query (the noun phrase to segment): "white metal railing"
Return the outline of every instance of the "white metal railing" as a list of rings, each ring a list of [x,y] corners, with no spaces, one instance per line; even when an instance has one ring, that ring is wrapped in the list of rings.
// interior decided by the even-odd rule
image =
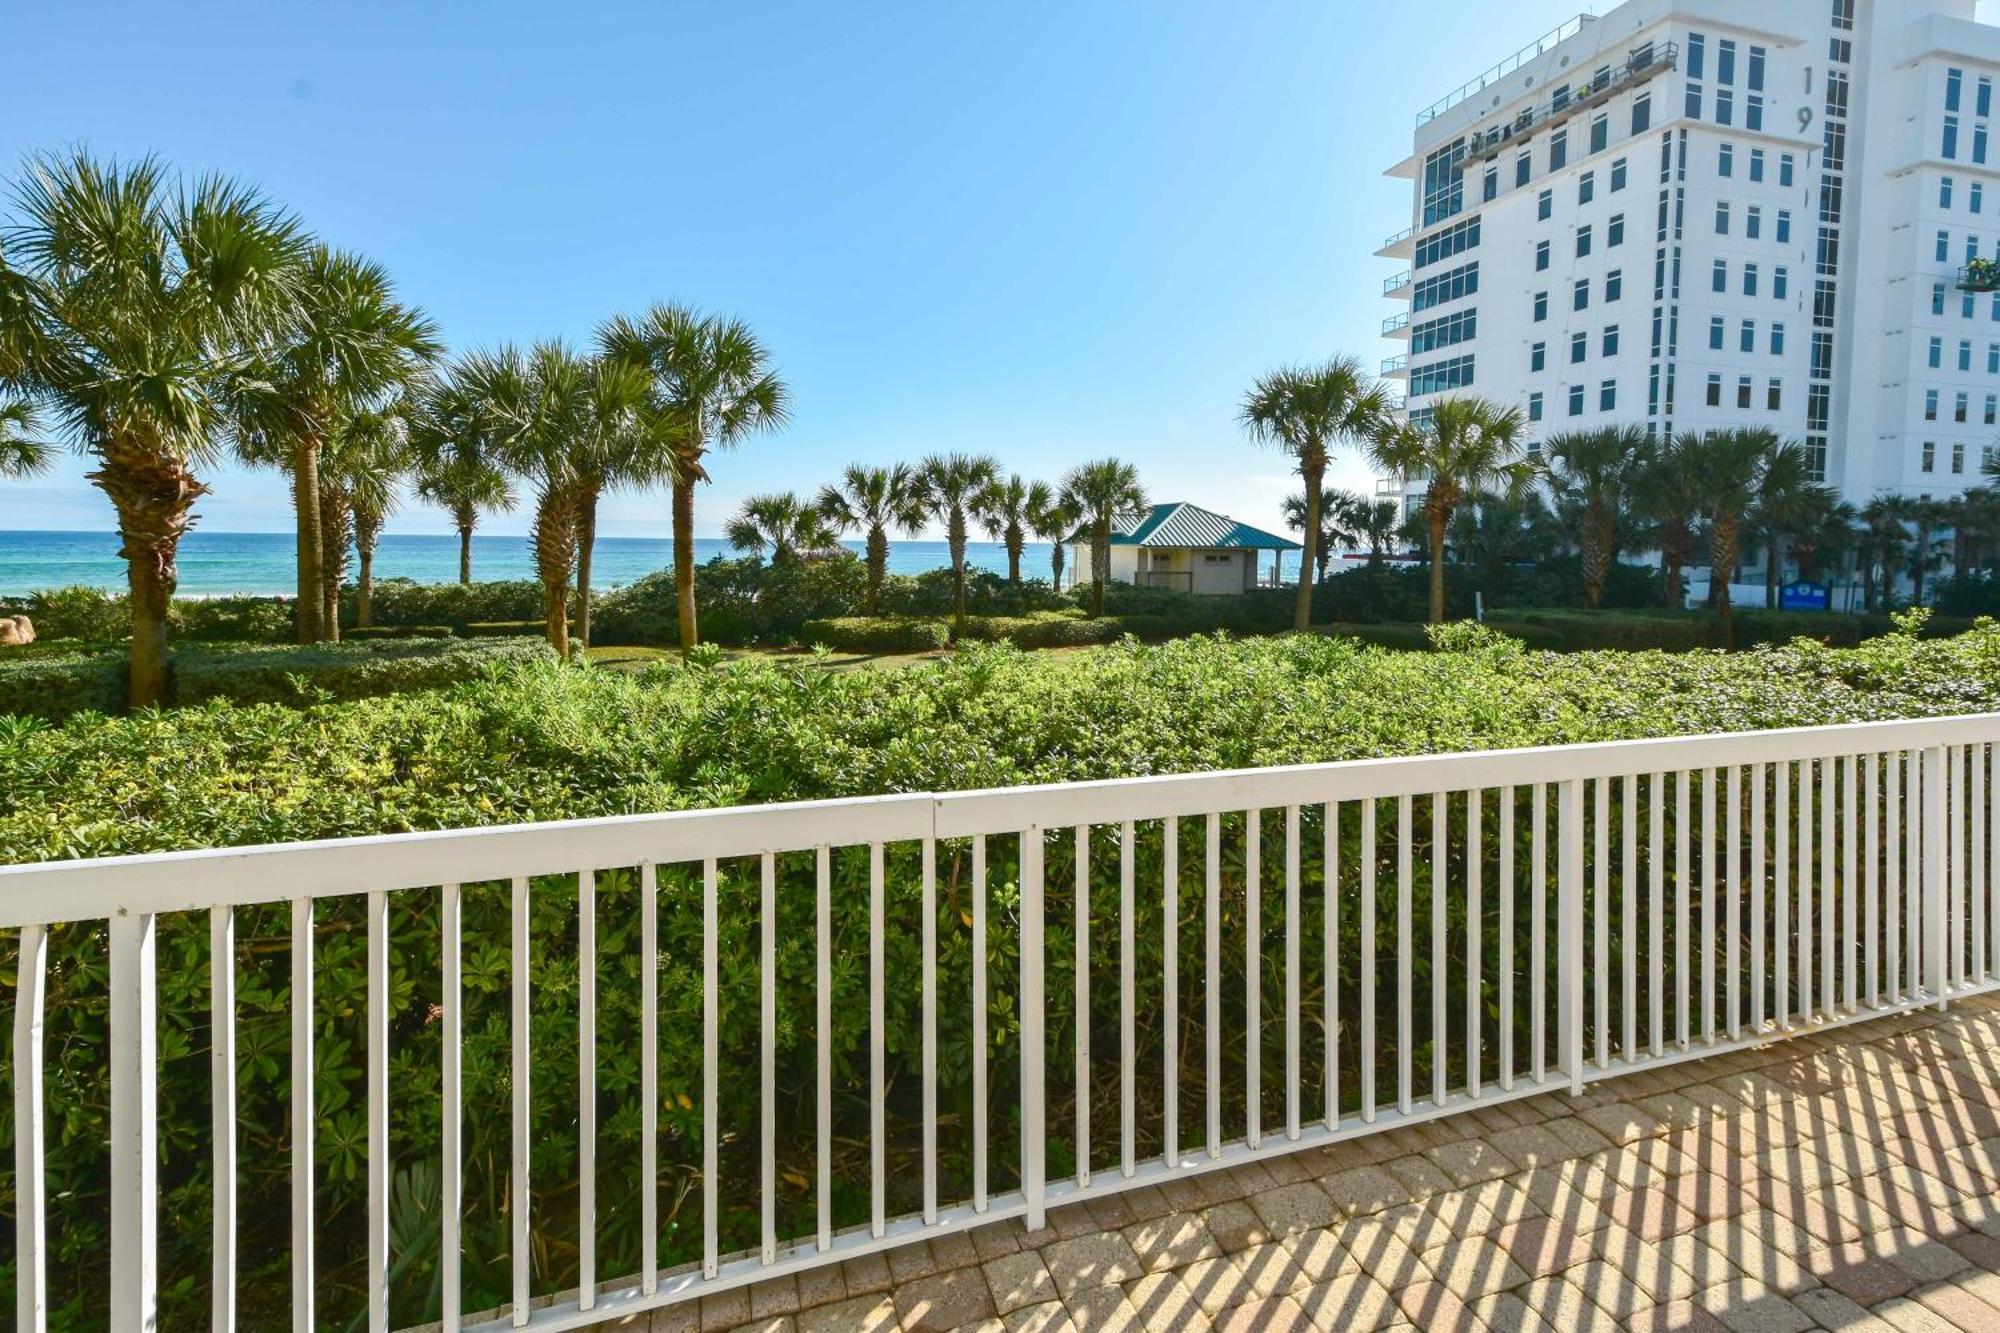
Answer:
[[[377,1331],[436,1317],[401,1281],[391,1228],[392,1106],[420,1098],[439,1115],[438,1283],[444,1327],[566,1329],[1009,1217],[1039,1229],[1050,1207],[1947,998],[1994,985],[2000,957],[1999,714],[729,809],[0,868],[0,925],[20,941],[13,1047],[18,1328],[41,1330],[50,1304],[50,1212],[99,1207],[109,1218],[108,1309],[112,1328],[153,1328],[168,1279],[161,1262],[162,1118],[188,1110],[158,1103],[163,1011],[157,940],[207,928],[211,1139],[196,1152],[177,1121],[178,1157],[206,1156],[215,1203],[205,1275],[215,1328],[243,1325],[241,1064],[238,921],[290,915],[290,1272],[293,1327],[350,1317]],[[93,1094],[79,1084],[52,1098],[45,1046],[51,939],[109,954],[109,1189],[104,1199],[51,1201],[43,1176],[54,1099],[68,1112]],[[344,986],[342,968],[365,970],[356,1059],[365,1061],[365,1244],[341,1229],[362,1273],[349,1290],[331,1283],[313,1074],[327,1074],[313,985]],[[465,1315],[468,1171],[503,1176],[506,1290],[495,1313]],[[509,1065],[468,1108],[467,966],[506,978],[507,1018],[488,1027]],[[538,983],[575,1019],[575,1080],[553,1089],[530,1078]],[[391,1083],[392,1020],[431,1003],[440,1094]],[[554,1102],[578,1146],[574,1180],[535,1186]],[[505,1161],[467,1161],[467,1123],[508,1125]],[[359,923],[366,947],[315,954],[336,918]],[[664,1085],[662,1040],[700,1038]],[[637,1031],[602,1041],[607,1014],[631,1012]],[[637,1125],[637,1160],[600,1146]]]
[[[1491,85],[1531,60],[1551,50],[1562,41],[1580,32],[1583,24],[1595,16],[1583,14],[1571,18],[1535,41],[1530,43],[1481,74],[1417,113],[1415,123],[1420,127]]]

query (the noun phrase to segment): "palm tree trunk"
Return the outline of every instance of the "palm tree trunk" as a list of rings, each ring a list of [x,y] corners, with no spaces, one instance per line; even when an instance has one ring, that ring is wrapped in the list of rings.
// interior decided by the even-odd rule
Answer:
[[[568,661],[570,642],[567,601],[574,554],[577,548],[577,525],[571,501],[562,494],[544,495],[538,506],[533,542],[539,580],[542,586],[545,618],[545,637],[561,661]]]
[[[296,642],[303,644],[318,642],[324,637],[322,598],[323,570],[323,547],[321,533],[317,438],[308,438],[297,446],[293,458],[292,475],[295,512],[297,580],[296,621]]]
[[[1445,588],[1444,565],[1445,540],[1449,516],[1448,512],[1433,510],[1428,515],[1429,540],[1431,563],[1429,586],[1429,618],[1431,624],[1442,624],[1445,617]]]
[[[472,580],[472,539],[477,519],[476,507],[464,503],[457,508],[455,518],[460,543],[459,562],[459,584],[468,586]]]
[[[358,563],[356,603],[356,626],[361,627],[372,627],[373,560],[382,525],[382,517],[378,514],[357,511],[355,518],[355,541]]]
[[[1766,610],[1776,609],[1779,601],[1781,546],[1777,533],[1772,532],[1766,551],[1766,575],[1765,580]]]
[[[1055,591],[1061,592],[1063,576],[1065,565],[1065,551],[1063,542],[1059,539],[1052,544],[1051,561],[1053,587]]]
[[[679,637],[683,654],[691,651],[698,642],[696,613],[694,539],[694,480],[677,477],[672,481],[672,520]]]
[[[871,616],[878,614],[881,588],[885,577],[889,543],[885,527],[875,523],[868,531],[866,546],[867,589],[866,594],[866,613]]]
[[[346,559],[350,536],[348,510],[344,496],[335,491],[323,491],[320,509],[321,561],[321,641],[338,642],[340,637],[339,594],[346,569]]]
[[[1092,544],[1092,581],[1093,617],[1102,617],[1104,613],[1105,589],[1108,573],[1110,542],[1110,524],[1108,519],[1102,519],[1093,527]]]
[[[167,627],[170,600],[177,585],[176,555],[179,542],[191,524],[190,509],[209,490],[175,460],[163,459],[150,448],[121,449],[115,440],[103,467],[87,475],[87,479],[104,491],[118,513],[121,556],[127,561],[131,637],[126,696],[131,708],[158,707],[167,703],[168,683]]]
[[[580,645],[587,648],[591,638],[591,577],[592,549],[594,544],[597,495],[592,491],[581,498],[577,519],[577,548],[576,571],[577,606],[577,639]]]
[[[949,549],[954,579],[954,640],[963,635],[967,613],[967,596],[965,567],[967,534],[965,517],[962,510],[954,507],[949,516],[948,531]]]
[[[1018,586],[1021,582],[1021,566],[1025,537],[1019,523],[1010,523],[1005,530],[1005,540],[1009,563],[1009,583]]]
[[[1726,514],[1717,514],[1711,523],[1711,594],[1723,626],[1724,647],[1734,650],[1733,609],[1730,585],[1736,563],[1738,534],[1734,517]]]
[[[1316,568],[1316,547],[1319,540],[1322,503],[1323,468],[1303,463],[1300,470],[1304,485],[1304,507],[1300,574],[1294,609],[1294,631],[1304,633],[1311,627],[1314,585],[1306,572]]]

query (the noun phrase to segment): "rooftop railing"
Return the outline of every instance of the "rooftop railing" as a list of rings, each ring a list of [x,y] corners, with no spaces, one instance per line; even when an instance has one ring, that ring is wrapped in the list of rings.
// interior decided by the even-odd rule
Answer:
[[[654,814],[0,868],[0,929],[10,937],[16,1328],[41,1331],[53,1306],[97,1328],[158,1328],[163,1290],[212,1305],[220,1328],[241,1308],[295,1327],[569,1330],[1013,1218],[1042,1230],[1050,1209],[1905,1010],[2000,986],[2000,878],[1986,853],[1999,784],[2000,714]],[[105,1235],[109,1263],[89,1270],[53,1234]],[[480,1314],[463,1308],[474,1274],[509,1296]],[[108,1044],[75,1040],[83,1013],[108,1014]]]
[[[1585,22],[1595,19],[1590,15],[1577,15],[1421,111],[1417,113],[1415,123],[1419,128],[1531,61],[1548,52],[1562,41],[1579,33]]]
[[[1631,52],[1625,63],[1598,73],[1580,83],[1557,88],[1543,105],[1522,110],[1508,123],[1473,135],[1458,168],[1463,172],[1471,162],[1488,162],[1512,143],[1567,120],[1630,87],[1677,67],[1678,45],[1670,42],[1645,45]]]

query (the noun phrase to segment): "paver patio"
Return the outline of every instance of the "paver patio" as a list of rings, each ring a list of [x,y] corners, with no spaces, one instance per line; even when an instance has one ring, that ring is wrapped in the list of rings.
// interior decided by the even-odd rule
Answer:
[[[1031,1235],[1013,1222],[600,1327],[810,1333],[858,1330],[975,1330],[979,1333],[1135,1329],[1459,1331],[1768,1330],[2000,1331],[2000,996],[1956,1000],[1949,1012],[1924,1011],[1811,1033],[1773,1045],[1614,1079],[1575,1099],[1563,1091],[1053,1212],[1047,1230]]]

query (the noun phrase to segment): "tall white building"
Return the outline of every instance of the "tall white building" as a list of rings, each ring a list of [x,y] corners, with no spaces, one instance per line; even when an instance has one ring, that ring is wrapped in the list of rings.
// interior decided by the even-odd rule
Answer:
[[[1981,460],[2000,440],[2000,266],[2000,144],[1992,133],[2000,28],[1974,23],[1972,0],[1630,0],[1602,17],[1575,19],[1418,114],[1412,153],[1388,173],[1415,182],[1412,223],[1377,253],[1410,262],[1384,289],[1407,306],[1383,330],[1408,346],[1383,367],[1404,381],[1413,416],[1439,395],[1470,391],[1525,409],[1534,438],[1615,421],[1670,432],[1762,425],[1804,442],[1824,479],[1857,504],[1881,492],[1948,496],[1980,482]]]

